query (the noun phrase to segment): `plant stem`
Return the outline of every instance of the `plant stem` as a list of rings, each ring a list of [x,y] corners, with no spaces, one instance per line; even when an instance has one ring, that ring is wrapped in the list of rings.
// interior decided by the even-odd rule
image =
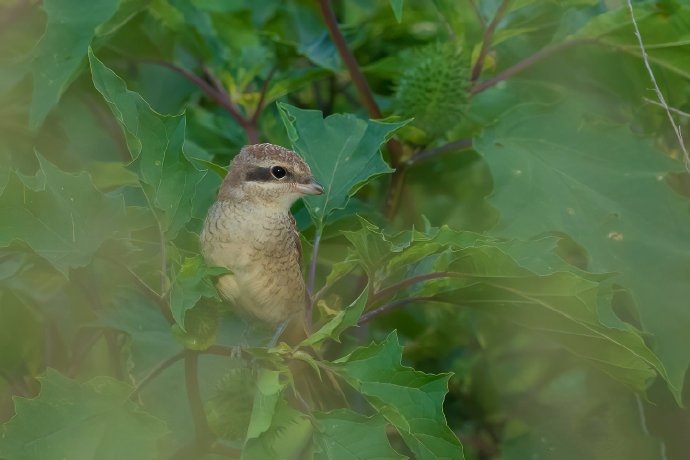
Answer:
[[[364,324],[376,317],[391,310],[404,306],[411,303],[425,301],[432,301],[441,302],[430,296],[421,296],[417,297],[413,297],[401,299],[386,304],[361,316],[357,324],[360,325]]]
[[[382,118],[380,110],[374,99],[373,94],[352,52],[348,46],[341,31],[338,26],[336,17],[331,4],[330,0],[318,0],[322,15],[330,36],[334,43],[338,52],[342,59],[357,89],[362,102],[367,109],[371,117],[378,119]]]
[[[330,0],[318,0],[322,15],[330,36],[349,73],[361,100],[368,111],[371,118],[376,119],[382,118],[382,114],[374,98],[373,93],[343,35],[338,26],[336,17]],[[387,143],[391,164],[396,170],[393,176],[386,201],[384,214],[389,217],[395,214],[404,181],[404,165],[402,160],[403,154],[402,145],[394,139],[389,139]]]
[[[259,100],[257,103],[256,109],[249,120],[252,125],[256,126],[259,117],[263,111],[265,102],[267,95],[270,83],[276,70],[274,65],[269,72],[261,87]]]
[[[184,355],[186,392],[191,411],[196,433],[197,446],[207,446],[214,438],[209,426],[204,409],[199,386],[198,375],[198,362],[199,352],[192,350],[185,350]]]
[[[462,274],[455,272],[433,272],[426,274],[417,276],[406,279],[394,284],[375,293],[371,297],[368,302],[368,306],[374,305],[375,303],[400,291],[408,287],[421,282],[432,279],[449,278],[454,278],[461,277]]]
[[[151,370],[145,377],[140,380],[130,395],[130,400],[135,400],[145,386],[161,374],[165,370],[170,367],[175,363],[185,357],[185,351],[183,350],[163,361]]]
[[[468,149],[472,147],[473,142],[473,138],[462,138],[464,139],[455,140],[441,146],[421,151],[413,156],[407,161],[407,165],[410,166],[418,162],[432,157],[437,155],[454,151]]]
[[[537,52],[505,70],[492,78],[475,85],[472,89],[473,95],[481,92],[509,78],[531,66],[537,62],[550,56],[555,53],[579,44],[592,43],[596,43],[596,40],[586,39],[574,39],[555,45],[545,47]]]
[[[196,75],[170,62],[159,60],[146,60],[146,62],[169,68],[197,86],[210,98],[220,105],[231,117],[237,123],[243,128],[249,144],[259,143],[259,138],[258,131],[256,127],[256,120],[245,117],[235,105],[220,81],[217,78],[206,66],[203,66],[203,70],[206,76],[212,83],[211,85]]]
[[[479,55],[471,73],[471,81],[474,82],[479,78],[487,55],[488,55],[494,32],[498,24],[504,15],[511,0],[503,0],[499,6],[492,20],[486,28],[484,34],[482,44]]]

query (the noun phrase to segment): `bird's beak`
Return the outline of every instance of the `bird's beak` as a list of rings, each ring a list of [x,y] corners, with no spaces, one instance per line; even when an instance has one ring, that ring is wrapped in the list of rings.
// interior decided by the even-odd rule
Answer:
[[[320,184],[312,177],[308,183],[304,184],[297,184],[297,188],[302,194],[309,195],[319,195],[323,193],[325,188]]]

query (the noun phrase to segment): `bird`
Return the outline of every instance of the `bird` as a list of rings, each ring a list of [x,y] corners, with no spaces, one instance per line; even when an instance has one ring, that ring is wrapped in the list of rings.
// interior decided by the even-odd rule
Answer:
[[[216,287],[222,298],[230,302],[241,316],[265,325],[276,331],[269,346],[273,346],[290,323],[293,335],[305,335],[305,307],[307,298],[301,268],[301,244],[296,222],[289,209],[296,201],[304,196],[323,194],[324,188],[313,176],[309,166],[296,152],[274,144],[264,143],[244,146],[230,163],[229,170],[220,187],[216,199],[210,207],[200,237],[200,248],[207,265],[226,268],[230,273],[220,275],[215,281]]]

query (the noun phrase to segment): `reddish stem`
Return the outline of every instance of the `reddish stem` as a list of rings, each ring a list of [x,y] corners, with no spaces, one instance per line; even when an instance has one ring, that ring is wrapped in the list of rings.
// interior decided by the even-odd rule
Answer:
[[[427,280],[443,278],[460,277],[461,273],[451,272],[434,272],[409,278],[381,290],[372,295],[368,302],[368,305],[372,305],[379,301],[396,293],[410,286]]]
[[[510,0],[503,0],[499,6],[492,20],[486,28],[484,34],[482,44],[478,58],[472,70],[471,77],[472,82],[476,81],[479,77],[481,73],[485,59],[488,54],[495,30],[498,24],[504,15],[509,5]]]
[[[378,106],[374,99],[373,94],[352,52],[348,46],[341,31],[338,26],[336,17],[331,4],[330,0],[318,0],[319,6],[330,36],[334,43],[338,52],[342,59],[357,89],[359,96],[372,118],[379,119],[383,117]]]
[[[576,45],[588,43],[596,43],[596,40],[588,39],[574,39],[556,45],[548,46],[544,48],[505,70],[494,77],[484,81],[476,85],[472,88],[472,94],[476,94],[485,90],[509,78],[531,66],[537,62],[546,58],[560,51]]]
[[[415,297],[400,299],[386,304],[361,316],[357,324],[360,326],[388,311],[404,306],[411,303],[425,301],[435,301],[435,298],[431,296],[422,296],[418,297]]]

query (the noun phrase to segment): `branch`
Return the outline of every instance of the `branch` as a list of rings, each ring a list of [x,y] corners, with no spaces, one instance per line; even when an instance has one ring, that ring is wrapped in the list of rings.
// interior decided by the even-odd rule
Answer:
[[[172,63],[161,60],[145,60],[145,62],[165,67],[177,73],[195,85],[200,89],[209,97],[215,101],[220,105],[227,110],[230,115],[239,123],[243,122],[243,117],[236,109],[236,108],[228,103],[217,90],[214,86],[210,85],[200,77]]]
[[[379,119],[383,117],[378,106],[374,99],[373,94],[352,52],[349,48],[341,32],[338,27],[337,20],[331,4],[330,0],[318,0],[322,15],[330,36],[334,43],[338,52],[342,59],[358,91],[359,96],[372,118]]]
[[[481,92],[509,78],[531,66],[537,62],[550,56],[555,53],[579,44],[594,43],[597,41],[590,39],[574,39],[555,45],[545,47],[537,52],[505,70],[496,76],[492,78],[475,85],[471,91],[473,95]]]
[[[409,278],[381,290],[372,295],[368,302],[369,306],[406,288],[413,285],[430,279],[451,278],[461,277],[462,274],[454,272],[434,272]]]
[[[407,162],[408,166],[437,155],[450,152],[472,148],[473,142],[473,138],[465,138],[450,142],[444,145],[434,148],[421,151],[410,158]]]
[[[165,360],[152,369],[145,377],[141,379],[134,389],[130,394],[129,399],[134,401],[141,392],[145,386],[161,374],[165,370],[170,367],[178,361],[185,357],[185,351],[183,350]]]
[[[184,355],[186,392],[191,411],[196,433],[196,443],[198,447],[206,446],[215,438],[212,433],[208,424],[199,387],[198,374],[198,362],[199,352],[191,350],[185,350]]]
[[[232,101],[228,93],[215,75],[205,66],[203,66],[204,73],[213,85],[206,83],[203,78],[200,78],[187,70],[177,66],[171,62],[152,59],[143,61],[165,67],[172,70],[196,85],[209,97],[224,109],[237,124],[241,126],[247,137],[247,141],[251,144],[255,144],[259,142],[259,137],[255,125],[242,114]]]
[[[656,94],[661,106],[665,108],[669,121],[677,138],[684,157],[685,166],[687,171],[690,172],[690,155],[686,149],[680,127],[676,124],[674,119],[662,93],[656,81],[653,71],[649,62],[647,53],[634,15],[634,12],[631,0],[627,0],[628,7],[630,12],[631,20],[635,30],[635,34],[638,40],[644,62],[651,79]]]
[[[411,303],[425,301],[434,302],[441,302],[430,296],[421,296],[417,297],[413,297],[401,299],[388,303],[361,316],[357,324],[359,326],[360,326],[388,311],[404,306]]]
[[[502,0],[502,2],[499,6],[492,20],[486,28],[484,34],[482,44],[479,55],[471,73],[471,82],[475,82],[480,76],[486,57],[488,54],[495,30],[498,24],[504,15],[509,5],[510,0]]]

